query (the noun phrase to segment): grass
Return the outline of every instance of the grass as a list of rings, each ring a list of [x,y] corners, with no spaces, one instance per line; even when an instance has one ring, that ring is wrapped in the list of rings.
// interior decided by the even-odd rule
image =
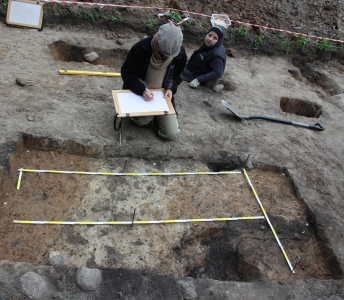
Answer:
[[[292,44],[290,40],[288,39],[290,38],[284,38],[280,43],[281,48],[283,49],[286,54],[290,54],[292,51]]]
[[[147,23],[146,22],[146,27],[150,29],[155,26],[158,25],[158,21],[155,19],[149,19]]]
[[[235,35],[236,37],[241,38],[246,38],[244,37],[248,36],[249,32],[247,28],[245,27],[239,27],[237,30],[236,34]]]
[[[329,40],[326,40],[322,39],[318,44],[316,47],[319,51],[324,52],[329,52],[331,50],[332,46]]]
[[[252,46],[253,50],[257,51],[258,50],[265,44],[265,40],[264,36],[257,36],[252,42]]]

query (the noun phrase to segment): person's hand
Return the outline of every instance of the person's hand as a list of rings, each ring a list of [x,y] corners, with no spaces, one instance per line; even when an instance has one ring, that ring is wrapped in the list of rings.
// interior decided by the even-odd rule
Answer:
[[[165,92],[164,97],[166,97],[166,96],[171,100],[173,95],[172,91],[169,89],[168,88]]]
[[[149,101],[153,100],[154,96],[155,95],[151,93],[146,90],[143,92],[143,96],[144,100]]]
[[[189,85],[190,87],[195,88],[199,86],[200,84],[200,83],[197,79],[197,78],[193,80],[189,83]]]

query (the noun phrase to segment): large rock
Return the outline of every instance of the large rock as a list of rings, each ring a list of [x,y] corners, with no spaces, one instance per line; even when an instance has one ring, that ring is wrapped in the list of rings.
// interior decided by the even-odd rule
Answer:
[[[93,269],[88,268],[83,266],[84,267],[79,268],[76,275],[77,283],[78,285],[84,292],[91,291],[98,289],[100,286],[102,279],[100,270],[95,268]]]
[[[45,299],[48,295],[48,290],[45,282],[43,278],[39,275],[33,272],[27,272],[22,276],[20,280],[21,282],[21,289],[23,293],[24,294],[30,298],[35,299]]]
[[[99,55],[95,52],[94,51],[89,53],[84,54],[84,59],[88,62],[92,63],[94,61],[98,58],[99,58]]]

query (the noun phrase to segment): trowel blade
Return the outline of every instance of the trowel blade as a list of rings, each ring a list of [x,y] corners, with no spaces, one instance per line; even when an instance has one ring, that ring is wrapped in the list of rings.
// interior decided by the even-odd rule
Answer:
[[[223,100],[221,102],[224,107],[225,107],[229,110],[237,117],[241,120],[243,119],[236,111],[235,109],[226,102]]]

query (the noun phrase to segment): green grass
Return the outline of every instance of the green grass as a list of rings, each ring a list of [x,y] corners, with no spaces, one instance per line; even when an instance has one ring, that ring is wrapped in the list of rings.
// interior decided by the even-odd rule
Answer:
[[[149,19],[147,23],[146,22],[146,27],[150,29],[155,26],[158,25],[158,21],[155,19]]]
[[[257,36],[255,40],[252,41],[252,46],[253,50],[257,51],[258,50],[265,44],[265,40],[264,36]]]
[[[235,36],[239,38],[243,38],[247,36],[249,33],[248,29],[245,27],[240,27],[236,30],[238,31],[236,32]]]
[[[292,44],[290,40],[288,39],[290,38],[284,38],[280,43],[281,48],[285,51],[286,54],[290,54],[292,51]]]
[[[320,51],[325,52],[329,52],[331,50],[332,46],[329,40],[326,40],[322,39],[318,44],[316,48]]]
[[[300,36],[296,41],[296,45],[298,49],[301,49],[302,51],[305,50],[306,46],[308,45],[309,41],[306,37],[302,36]]]

